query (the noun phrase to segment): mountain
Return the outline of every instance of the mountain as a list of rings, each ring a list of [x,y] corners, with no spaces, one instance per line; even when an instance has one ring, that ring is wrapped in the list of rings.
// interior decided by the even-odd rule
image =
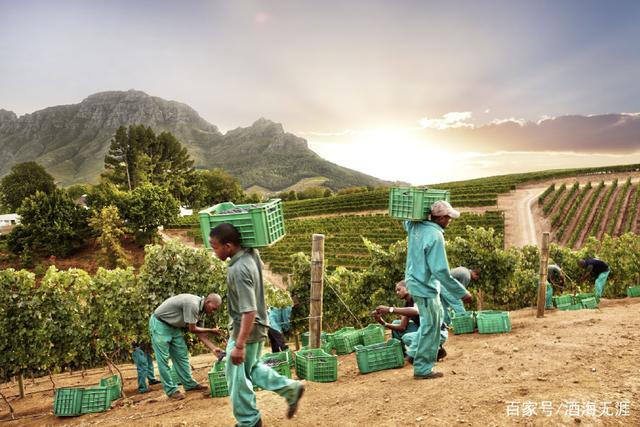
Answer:
[[[200,117],[197,112],[186,104],[150,96],[143,92],[131,90],[103,92],[92,95],[78,104],[51,107],[18,117],[13,112],[0,109],[0,157],[4,160],[0,165],[0,176],[7,174],[14,164],[26,161],[36,161],[45,167],[62,186],[76,183],[97,182],[104,167],[104,156],[117,127],[139,124],[151,127],[156,133],[168,131],[174,134],[188,150],[198,169],[223,168],[237,177],[245,188],[257,186],[273,191],[284,189],[306,178],[323,177],[327,179],[324,185],[333,189],[355,186],[377,186],[386,184],[382,180],[326,161],[309,149],[306,140],[284,131],[283,125],[261,118],[249,127],[235,129],[223,134],[216,127]]]

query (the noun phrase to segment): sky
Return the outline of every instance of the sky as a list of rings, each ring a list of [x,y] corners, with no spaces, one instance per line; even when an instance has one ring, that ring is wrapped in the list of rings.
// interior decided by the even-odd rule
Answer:
[[[0,0],[0,107],[22,115],[50,106],[76,103],[99,91],[136,89],[166,99],[186,103],[223,131],[249,125],[261,116],[283,124],[285,130],[308,140],[310,148],[330,161],[385,179],[421,184],[532,170],[640,162],[640,126],[640,83],[640,1],[538,0],[482,1],[374,0],[148,1]],[[566,119],[622,113],[607,124],[601,125]],[[616,129],[617,138],[602,137],[602,126]],[[626,128],[623,139],[618,129]]]

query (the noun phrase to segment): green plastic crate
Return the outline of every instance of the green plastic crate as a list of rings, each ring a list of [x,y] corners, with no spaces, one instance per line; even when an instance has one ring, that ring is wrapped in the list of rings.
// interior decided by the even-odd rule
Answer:
[[[386,342],[378,343],[366,346],[356,346],[356,358],[359,371],[363,374],[381,370],[399,368],[404,366],[404,358],[401,344],[399,340],[393,338]]]
[[[331,344],[332,344],[338,355],[343,355],[351,353],[355,351],[355,345],[362,345],[362,335],[360,331],[352,327],[345,327],[332,334],[329,334]]]
[[[563,310],[579,310],[583,308],[582,304],[579,302],[572,304],[564,304],[557,307],[558,309]]]
[[[293,354],[289,348],[285,349],[287,350],[274,353],[265,353],[260,359],[264,362],[270,359],[274,359],[276,360],[289,362],[288,363],[290,367],[294,367],[294,361]]]
[[[121,397],[122,385],[121,386],[120,376],[114,375],[109,377],[100,379],[99,386],[104,386],[109,388],[111,401],[115,401]]]
[[[443,200],[450,201],[450,192],[447,190],[403,187],[390,188],[389,197],[389,215],[394,218],[410,220],[423,220],[429,217],[431,205],[436,201]]]
[[[636,286],[634,287],[628,287],[627,290],[627,296],[630,297],[640,297],[640,286]]]
[[[383,343],[385,338],[384,331],[384,327],[379,324],[370,324],[361,330],[362,338],[362,345],[366,346],[374,344]]]
[[[574,299],[573,295],[569,294],[562,294],[564,295],[553,296],[553,300],[556,306],[557,307],[561,305],[568,304],[573,304]]]
[[[225,397],[229,395],[228,385],[227,383],[225,369],[225,362],[221,361],[214,364],[211,369],[208,375],[210,390],[210,397]]]
[[[305,347],[309,345],[309,341],[310,333],[309,331],[302,333],[301,338],[302,346]],[[322,331],[320,337],[321,341],[321,345],[327,342],[327,340],[328,334],[324,331]]]
[[[337,356],[328,354],[323,349],[308,349],[295,352],[295,363],[297,376],[301,379],[317,382],[332,382],[337,380]]]
[[[596,298],[596,299],[599,303],[599,297],[598,299],[595,295],[595,293],[579,293],[575,295],[575,298],[574,303],[576,304],[580,304],[582,300],[590,298]]]
[[[97,387],[84,388],[82,392],[81,406],[80,411],[83,414],[101,412],[108,410],[111,406],[110,391],[108,387]]]
[[[451,325],[455,334],[461,334],[472,333],[476,330],[477,322],[475,312],[471,311],[460,313],[455,313],[451,319]]]
[[[54,416],[76,416],[81,414],[82,388],[58,388],[55,390],[54,403]]]
[[[264,364],[280,374],[280,375],[285,376],[288,378],[292,377],[291,373],[291,369],[289,365],[288,361],[285,361],[273,359],[268,359],[263,362]]]
[[[210,249],[209,235],[212,228],[223,223],[229,223],[236,227],[241,235],[241,246],[246,247],[264,247],[272,244],[285,236],[285,230],[282,204],[280,199],[272,199],[265,203],[253,205],[249,204],[237,205],[230,202],[221,203],[199,212],[200,227],[205,247]],[[236,213],[222,213],[234,209],[242,209],[247,211]]]
[[[595,309],[598,307],[598,303],[595,297],[593,298],[585,298],[581,300],[581,304],[583,308],[588,309]]]
[[[479,311],[476,316],[478,331],[479,333],[484,334],[501,333],[510,332],[511,328],[511,324],[508,311],[496,311],[488,310],[486,311]]]

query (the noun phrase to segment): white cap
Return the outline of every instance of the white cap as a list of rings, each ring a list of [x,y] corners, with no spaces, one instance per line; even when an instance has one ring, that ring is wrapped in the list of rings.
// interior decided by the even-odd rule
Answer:
[[[454,209],[448,202],[443,200],[435,201],[431,206],[431,216],[448,216],[452,218],[457,218],[460,216],[460,212]]]

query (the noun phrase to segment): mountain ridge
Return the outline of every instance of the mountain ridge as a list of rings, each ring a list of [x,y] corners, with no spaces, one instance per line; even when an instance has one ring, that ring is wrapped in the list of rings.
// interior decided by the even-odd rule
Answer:
[[[245,188],[257,185],[275,191],[288,187],[306,178],[321,176],[329,178],[325,185],[333,189],[362,185],[377,186],[387,184],[380,179],[336,165],[324,159],[308,148],[306,140],[284,130],[283,125],[261,117],[250,126],[232,129],[223,134],[216,126],[206,121],[190,105],[157,97],[133,89],[126,91],[108,91],[92,94],[79,103],[49,107],[20,116],[9,110],[0,109],[0,157],[7,160],[0,165],[0,177],[9,172],[12,165],[26,161],[38,161],[63,185],[86,182],[96,183],[104,167],[103,160],[117,127],[139,124],[151,127],[157,133],[168,131],[174,134],[188,150],[198,169],[223,168],[237,177]]]

